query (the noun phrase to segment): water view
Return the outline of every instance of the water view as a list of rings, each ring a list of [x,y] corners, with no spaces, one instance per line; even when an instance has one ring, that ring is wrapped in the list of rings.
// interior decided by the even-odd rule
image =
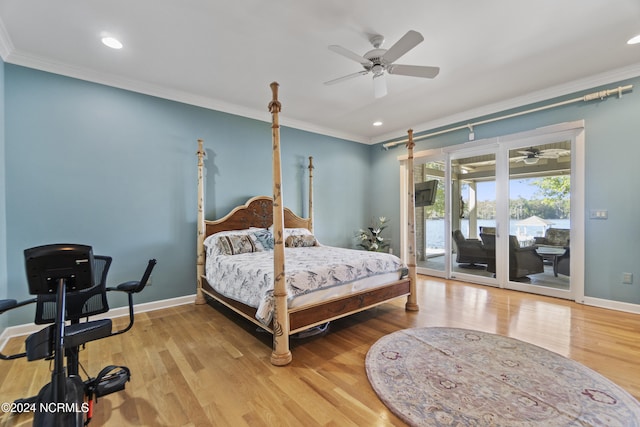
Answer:
[[[444,219],[438,219],[434,220],[426,220],[426,244],[428,252],[432,252],[435,250],[443,250],[445,239],[445,223]],[[521,244],[527,244],[533,242],[533,237],[544,235],[545,226],[526,226],[518,225],[523,219],[512,219],[510,222],[510,234],[517,236]],[[552,223],[550,226],[556,228],[570,229],[570,219],[553,219],[548,221]],[[465,236],[469,236],[469,223],[468,219],[462,219],[460,226],[461,231]],[[495,220],[477,220],[478,227],[495,227]],[[476,236],[479,238],[479,229]]]

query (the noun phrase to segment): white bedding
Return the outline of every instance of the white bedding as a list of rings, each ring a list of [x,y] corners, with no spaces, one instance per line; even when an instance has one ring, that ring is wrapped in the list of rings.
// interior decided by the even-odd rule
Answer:
[[[319,245],[321,246],[285,248],[285,272],[289,306],[293,307],[330,298],[350,292],[374,287],[386,282],[399,279],[404,266],[399,258],[391,254],[339,248]],[[270,324],[274,307],[273,290],[273,250],[267,250],[230,255],[222,254],[210,247],[207,252],[206,269],[207,282],[219,293],[257,309],[256,318],[265,324]]]

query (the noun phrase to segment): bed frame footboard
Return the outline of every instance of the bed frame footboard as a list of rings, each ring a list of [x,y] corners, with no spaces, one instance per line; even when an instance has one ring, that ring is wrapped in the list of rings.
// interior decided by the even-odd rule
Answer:
[[[288,309],[288,321],[289,327],[288,334],[291,335],[321,324],[367,310],[387,302],[409,295],[411,286],[409,278],[404,278],[373,289],[367,290],[315,304]],[[203,293],[248,320],[273,334],[273,323],[268,326],[255,319],[256,309],[219,294],[208,282],[205,277],[200,277],[203,284]]]

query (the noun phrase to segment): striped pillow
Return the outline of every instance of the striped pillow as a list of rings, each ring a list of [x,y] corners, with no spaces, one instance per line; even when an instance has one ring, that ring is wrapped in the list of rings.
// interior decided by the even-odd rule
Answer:
[[[249,235],[228,235],[220,236],[218,240],[218,245],[219,253],[226,255],[233,255],[245,253],[256,252],[257,250],[256,245]]]

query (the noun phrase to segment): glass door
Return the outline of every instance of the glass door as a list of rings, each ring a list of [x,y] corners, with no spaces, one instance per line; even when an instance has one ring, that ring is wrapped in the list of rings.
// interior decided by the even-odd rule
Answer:
[[[571,247],[571,237],[572,145],[572,140],[558,140],[551,142],[543,138],[533,143],[508,147],[509,177],[509,288],[567,298],[571,296],[571,270],[570,265]]]
[[[445,182],[445,163],[443,159],[418,159],[414,167],[415,197],[416,254],[416,265],[418,273],[445,277],[446,267],[445,257],[446,249]]]
[[[497,285],[500,274],[496,267],[496,227],[498,220],[496,180],[496,166],[497,146],[493,144],[483,149],[459,150],[451,154],[450,161],[451,209],[450,214],[451,238],[450,277],[485,284]]]
[[[501,287],[580,301],[584,301],[584,230],[585,226],[584,173],[584,122],[577,121],[447,148],[416,153],[413,173],[415,185],[417,269],[418,273]],[[401,195],[401,248],[406,253],[407,198]],[[401,194],[407,194],[406,163],[400,158]]]

